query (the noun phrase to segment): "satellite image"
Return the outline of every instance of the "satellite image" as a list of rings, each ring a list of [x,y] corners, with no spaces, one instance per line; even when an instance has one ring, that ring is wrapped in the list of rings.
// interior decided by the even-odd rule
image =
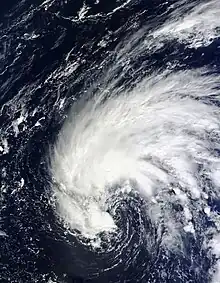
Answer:
[[[220,0],[7,0],[3,0],[0,9],[0,283],[220,283]]]

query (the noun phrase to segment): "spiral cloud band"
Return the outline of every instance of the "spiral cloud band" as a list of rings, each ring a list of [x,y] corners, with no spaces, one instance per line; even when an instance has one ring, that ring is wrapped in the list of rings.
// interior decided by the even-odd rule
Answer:
[[[114,249],[119,251],[128,245],[121,234],[122,222],[127,222],[127,230],[132,229],[129,212],[124,213],[128,203],[142,202],[137,208],[139,241],[147,239],[149,251],[152,247],[149,241],[149,231],[143,222],[146,217],[153,227],[157,227],[156,236],[160,238],[162,247],[176,253],[184,253],[184,237],[189,234],[192,238],[201,240],[200,247],[214,263],[210,271],[210,282],[220,282],[220,272],[220,239],[219,212],[210,205],[211,201],[220,199],[220,130],[219,87],[220,77],[206,68],[199,68],[194,70],[168,71],[154,71],[147,75],[130,89],[117,87],[117,79],[112,79],[116,66],[108,69],[102,88],[99,88],[91,98],[77,103],[70,112],[57,140],[51,155],[51,171],[55,179],[54,192],[57,215],[68,228],[90,242],[95,248],[108,239],[115,238]],[[218,1],[211,1],[205,7],[201,5],[187,13],[179,22],[173,18],[156,30],[144,35],[148,41],[137,47],[135,36],[130,40],[130,45],[122,46],[116,64],[120,65],[125,58],[141,52],[145,49],[160,48],[167,33],[172,38],[198,47],[198,44],[206,44],[209,37],[216,38],[217,19],[220,12]],[[212,223],[211,228],[204,224],[204,219]],[[184,29],[184,21],[191,24]],[[111,249],[109,240],[107,251]]]

